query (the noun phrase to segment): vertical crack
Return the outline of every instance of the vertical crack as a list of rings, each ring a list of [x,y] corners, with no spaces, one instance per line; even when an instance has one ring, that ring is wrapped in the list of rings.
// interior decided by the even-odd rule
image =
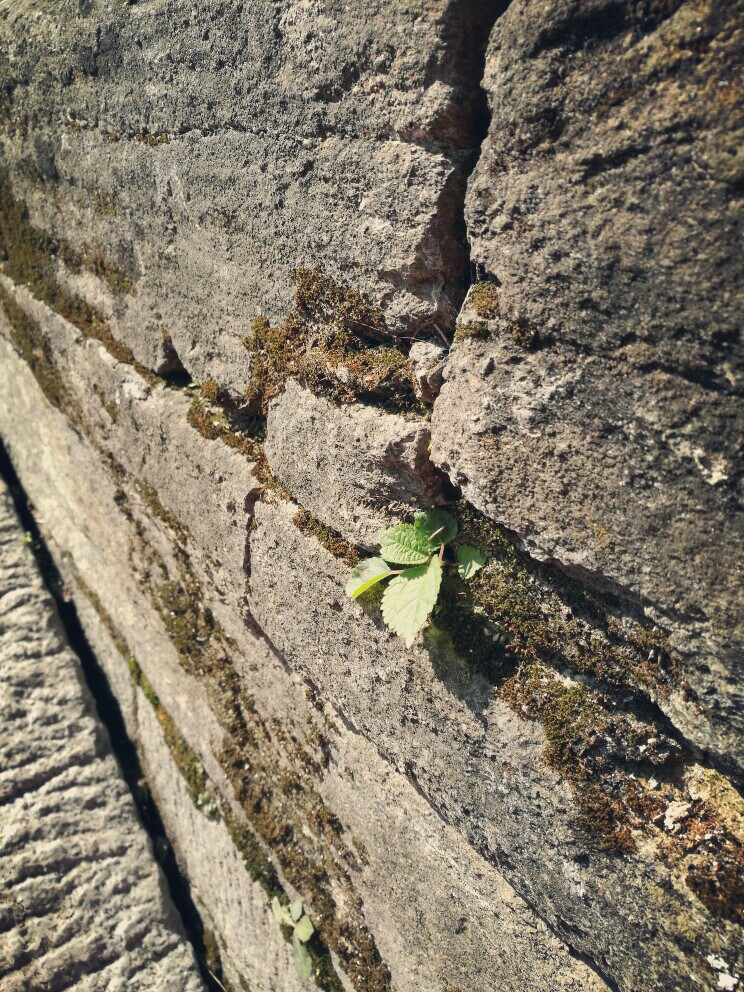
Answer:
[[[438,117],[424,133],[414,130],[398,135],[403,139],[443,153],[456,165],[441,194],[429,238],[425,240],[421,254],[422,282],[432,283],[431,258],[435,255],[439,260],[442,284],[437,292],[437,313],[426,323],[435,325],[440,331],[452,331],[465,295],[477,276],[472,263],[465,214],[465,200],[469,180],[478,162],[490,127],[491,117],[487,94],[482,84],[485,72],[487,47],[494,26],[509,6],[509,0],[455,0],[449,6],[442,28],[442,48],[432,59],[424,83],[427,88],[440,81],[450,88],[450,98]]]

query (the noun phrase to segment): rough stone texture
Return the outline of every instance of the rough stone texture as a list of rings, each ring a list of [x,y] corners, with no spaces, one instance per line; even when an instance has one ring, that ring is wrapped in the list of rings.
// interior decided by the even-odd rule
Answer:
[[[538,725],[520,719],[493,691],[486,679],[471,672],[431,630],[421,646],[409,650],[385,628],[375,607],[349,601],[342,590],[348,571],[311,538],[301,536],[291,522],[291,509],[256,505],[257,527],[251,538],[251,610],[268,636],[295,668],[300,669],[393,764],[410,776],[440,815],[465,835],[480,853],[497,864],[547,920],[627,989],[684,988],[690,975],[703,987],[711,979],[706,957],[713,952],[730,961],[740,948],[740,927],[713,920],[648,847],[621,858],[596,851],[577,826],[571,795],[564,782],[540,760],[544,741]]]
[[[428,452],[430,437],[425,424],[393,415],[384,415],[372,408],[359,406],[344,408],[317,397],[290,380],[284,393],[272,401],[267,422],[266,453],[272,472],[300,503],[327,526],[333,528],[354,544],[372,547],[377,544],[380,531],[397,521],[402,514],[443,501],[443,480],[431,464]]]
[[[77,603],[90,640],[119,699],[132,736],[138,742],[150,785],[181,864],[194,882],[193,895],[208,927],[219,937],[224,980],[245,977],[252,989],[280,992],[294,980],[281,962],[287,948],[251,881],[226,843],[223,825],[199,812],[180,783],[149,704],[138,689],[135,702],[126,661],[89,596],[92,591],[119,638],[136,651],[137,663],[209,774],[209,787],[235,809],[232,789],[218,760],[224,736],[210,709],[215,684],[184,671],[151,600],[148,551],[162,536],[163,555],[177,539],[160,517],[153,518],[119,469],[111,479],[109,462],[45,402],[33,378],[0,334],[1,361],[11,374],[0,381],[0,429],[37,510],[55,556]],[[431,987],[530,992],[537,987],[575,992],[604,992],[607,986],[556,937],[496,869],[452,826],[448,826],[420,793],[415,780],[396,770],[380,755],[376,742],[361,735],[328,703],[320,710],[306,680],[235,619],[241,613],[236,591],[228,590],[225,604],[209,589],[214,616],[232,624],[231,656],[253,701],[253,717],[271,732],[261,743],[273,762],[308,779],[307,758],[294,757],[288,742],[298,740],[325,764],[315,786],[329,812],[343,824],[343,854],[356,896],[362,899],[365,920],[390,970],[393,990],[412,992]],[[81,384],[87,375],[98,380],[98,351],[79,342],[75,363]],[[141,435],[132,428],[126,451],[122,416],[118,456],[138,464]],[[49,313],[45,324],[62,360],[68,345],[61,335],[64,323]],[[310,909],[321,894],[297,879],[289,891],[297,892]],[[173,396],[169,390],[155,389],[139,403],[154,410]],[[218,441],[203,443],[229,466],[233,452]],[[199,568],[200,547],[188,538],[189,559]],[[41,460],[34,439],[41,435],[46,439]],[[329,885],[347,884],[340,873]],[[76,583],[84,574],[88,595]],[[169,486],[161,498],[171,500]],[[302,540],[312,551],[316,542]]]
[[[0,864],[4,890],[0,902],[0,981],[7,992],[35,989],[117,990],[132,989],[196,992],[204,986],[157,864],[82,677],[79,662],[65,642],[52,600],[44,586],[4,483],[0,481],[0,707],[2,711],[0,747]]]
[[[421,0],[405,5],[389,0],[363,5],[287,0],[246,4],[229,0],[199,8],[181,0],[124,7],[100,0],[74,8],[59,1],[40,13],[21,3],[3,11],[4,166],[39,225],[68,240],[76,228],[83,234],[76,246],[102,252],[132,279],[137,295],[115,294],[94,278],[79,280],[79,289],[112,311],[115,333],[148,365],[165,364],[160,332],[170,333],[180,360],[200,381],[210,375],[239,392],[244,385],[248,358],[241,342],[251,318],[260,313],[280,319],[292,296],[291,270],[320,261],[329,274],[368,292],[383,305],[392,327],[401,329],[435,321],[451,324],[462,296],[467,263],[462,215],[465,172],[477,146],[484,105],[478,79],[488,30],[500,5],[469,0]]]
[[[722,770],[738,768],[736,497],[737,365],[733,319],[739,277],[734,237],[742,186],[732,137],[741,90],[730,74],[739,41],[732,4],[538,1],[389,3],[115,3],[85,2],[14,6],[0,15],[0,179],[0,430],[135,742],[226,986],[273,992],[296,986],[284,936],[267,910],[272,895],[301,899],[317,930],[313,980],[327,992],[715,991],[742,975],[740,911],[744,805]],[[306,374],[302,357],[282,347],[359,348],[363,334],[347,326],[355,293],[287,314],[295,266],[316,265],[381,306],[405,356],[433,416],[328,402],[291,381],[263,419],[240,409],[253,316],[270,317],[255,375]],[[489,542],[489,562],[468,589],[450,584],[430,626],[410,652],[382,626],[373,597],[352,604],[343,594],[353,544],[372,547],[377,531],[418,504],[456,496],[459,519]],[[464,292],[470,239],[474,282],[459,317],[441,391],[431,342],[448,337]],[[463,206],[466,178],[485,133],[485,92],[494,117]]]
[[[426,403],[433,404],[441,389],[447,356],[447,352],[442,346],[429,342],[417,341],[411,347],[409,358],[412,368],[417,396]]]
[[[741,360],[738,332],[741,303],[741,83],[738,74],[744,38],[737,4],[539,3],[519,0],[499,19],[490,42],[485,80],[494,117],[468,193],[466,209],[474,261],[495,292],[493,306],[466,310],[459,321],[489,318],[490,340],[465,339],[454,349],[433,418],[433,457],[477,506],[516,532],[533,554],[554,559],[592,583],[616,586],[669,629],[697,705],[670,709],[683,732],[730,763],[742,757],[741,580],[742,517],[740,512]],[[524,349],[535,333],[542,347]]]

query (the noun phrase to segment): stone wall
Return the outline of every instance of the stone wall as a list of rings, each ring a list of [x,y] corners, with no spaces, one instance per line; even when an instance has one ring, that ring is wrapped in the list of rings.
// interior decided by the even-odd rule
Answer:
[[[0,433],[116,699],[204,925],[209,968],[228,989],[299,990],[289,930],[276,923],[269,904],[299,898],[313,923],[311,985],[332,992],[735,989],[741,969],[743,805],[741,795],[740,585],[738,291],[742,36],[734,4],[466,0],[272,3],[82,0],[1,11]],[[378,530],[430,505],[448,506],[489,562],[469,587],[448,579],[432,621],[410,650],[385,628],[374,597],[351,602],[343,593],[350,566],[375,547]]]

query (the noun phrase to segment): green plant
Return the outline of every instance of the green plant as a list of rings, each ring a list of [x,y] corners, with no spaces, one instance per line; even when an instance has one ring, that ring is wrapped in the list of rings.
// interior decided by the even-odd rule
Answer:
[[[380,535],[380,557],[365,559],[353,569],[344,591],[354,600],[382,580],[392,577],[382,596],[382,615],[387,626],[404,639],[409,648],[437,602],[444,567],[455,566],[461,579],[468,580],[485,564],[486,558],[479,549],[467,544],[460,544],[455,550],[455,562],[446,559],[446,545],[458,535],[458,524],[452,515],[442,510],[434,509],[418,514],[412,524],[401,524],[391,527]],[[412,566],[401,570],[390,568],[391,564]]]
[[[274,916],[281,926],[292,928],[292,959],[299,977],[303,981],[307,981],[312,973],[312,960],[305,946],[314,933],[314,927],[308,916],[304,914],[301,900],[294,901],[287,906],[281,904],[278,897],[274,896],[271,905]]]

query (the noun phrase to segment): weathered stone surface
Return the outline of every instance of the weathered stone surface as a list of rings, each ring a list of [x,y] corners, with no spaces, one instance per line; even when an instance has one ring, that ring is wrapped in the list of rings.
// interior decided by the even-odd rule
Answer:
[[[465,0],[373,4],[312,2],[118,5],[88,0],[76,6],[18,4],[0,14],[0,300],[0,430],[127,724],[208,935],[214,971],[227,987],[269,992],[298,987],[286,940],[267,909],[273,896],[300,899],[317,929],[312,969],[323,992],[711,990],[741,976],[741,877],[744,806],[720,768],[735,769],[740,723],[734,445],[739,366],[734,325],[741,176],[732,136],[739,89],[731,73],[741,34],[728,4],[513,0],[493,31],[483,91],[479,86],[487,35],[506,5]],[[381,625],[374,594],[357,604],[344,597],[349,543],[373,547],[378,531],[418,505],[456,496],[439,465],[466,497],[453,505],[464,536],[488,548],[489,562],[467,588],[448,570],[432,622],[410,652]],[[405,396],[387,379],[360,404],[350,363],[372,339]],[[464,294],[470,242],[474,283],[460,316],[441,394],[439,348]],[[434,417],[390,415],[372,402],[414,406],[408,373]],[[353,292],[310,274],[290,311],[293,268],[315,264]],[[466,177],[483,134],[486,92],[494,118],[462,211]],[[376,306],[406,343],[389,340]],[[318,399],[287,374],[341,401]]]
[[[4,164],[18,196],[29,202],[34,222],[67,241],[81,231],[76,247],[114,262],[133,286],[134,293],[113,292],[97,277],[78,277],[78,289],[111,310],[115,334],[153,369],[166,364],[161,331],[169,332],[181,362],[201,381],[209,375],[240,393],[249,358],[241,342],[251,319],[260,312],[278,320],[291,300],[291,270],[320,261],[329,274],[373,295],[383,305],[391,325],[399,329],[436,320],[449,324],[462,295],[467,266],[462,219],[465,173],[476,149],[483,108],[478,76],[488,33],[499,4],[440,0],[404,5],[386,0],[369,5],[224,1],[201,10],[181,1],[122,9],[100,0],[75,10],[58,3],[31,17],[22,5],[3,12]]]
[[[443,480],[429,460],[429,431],[421,421],[383,413],[371,407],[339,407],[289,381],[284,393],[272,401],[267,422],[266,454],[273,473],[314,516],[355,544],[371,547],[378,543],[378,534],[398,519],[401,514],[442,502]]]
[[[740,86],[736,72],[742,52],[742,31],[735,4],[664,3],[647,12],[626,3],[514,2],[497,24],[490,43],[485,82],[494,119],[468,193],[467,215],[475,262],[486,281],[476,286],[460,324],[488,321],[489,341],[463,335],[452,355],[432,422],[433,457],[477,506],[516,532],[535,556],[554,559],[592,584],[616,586],[672,632],[673,648],[683,659],[694,705],[670,707],[675,722],[689,737],[729,762],[742,758],[740,512],[738,503],[741,369],[738,330],[741,279]]]
[[[443,818],[467,837],[480,853],[495,863],[547,921],[594,961],[624,989],[686,988],[692,975],[703,988],[712,984],[707,954],[718,953],[729,962],[739,952],[740,928],[713,919],[648,844],[627,855],[602,854],[578,827],[575,807],[565,783],[540,760],[544,741],[538,725],[520,719],[494,692],[490,684],[455,657],[434,630],[410,651],[384,627],[376,608],[348,601],[342,589],[349,571],[312,539],[299,534],[291,522],[292,509],[258,504],[251,542],[251,609],[263,629],[293,667],[305,674],[394,765],[409,776]]]
[[[184,671],[152,604],[147,547],[154,548],[165,523],[145,506],[120,471],[111,479],[107,463],[43,398],[29,371],[0,337],[1,362],[12,374],[0,384],[0,410],[9,411],[12,388],[13,417],[2,416],[0,427],[41,519],[51,547],[78,603],[86,631],[119,699],[180,862],[192,880],[194,900],[220,944],[223,975],[232,982],[241,974],[259,991],[292,988],[292,971],[281,985],[287,947],[266,911],[249,876],[241,877],[239,859],[226,843],[224,825],[197,808],[178,777],[150,703],[138,689],[134,700],[125,649],[130,648],[158,699],[207,770],[209,789],[239,813],[219,757],[225,736],[212,713],[215,686]],[[535,988],[598,992],[606,986],[555,937],[489,861],[484,860],[454,827],[446,825],[410,780],[381,757],[375,744],[359,734],[331,706],[319,707],[302,673],[293,674],[279,657],[244,628],[231,647],[233,661],[253,702],[252,719],[267,732],[260,745],[283,775],[294,774],[317,790],[327,812],[341,822],[348,899],[361,899],[365,921],[391,973],[391,989],[418,992],[423,986],[530,992]],[[325,897],[325,890],[287,873],[310,912]],[[99,375],[94,353],[81,348],[76,366],[80,377]],[[232,452],[219,441],[207,442],[229,466]],[[216,617],[229,619],[213,592],[208,591]],[[317,780],[308,770],[308,755],[323,769]],[[155,409],[160,401],[156,390],[140,403]],[[325,884],[331,889],[345,881],[340,873]],[[306,752],[293,753],[291,741],[300,741]],[[198,562],[198,549],[189,545],[191,562]],[[34,438],[46,438],[42,456]],[[87,593],[77,584],[84,576]],[[324,843],[322,833],[312,843]]]
[[[446,361],[446,351],[442,346],[429,342],[420,341],[412,344],[409,356],[415,383],[416,392],[420,399],[429,404],[433,404],[441,389]]]
[[[14,511],[5,483],[0,482],[0,704],[2,711],[0,742],[0,862],[2,869],[0,980],[7,991],[67,988],[94,990],[144,989],[196,992],[203,988],[195,962],[161,874],[82,677],[79,662],[64,640],[51,598],[46,591]]]

